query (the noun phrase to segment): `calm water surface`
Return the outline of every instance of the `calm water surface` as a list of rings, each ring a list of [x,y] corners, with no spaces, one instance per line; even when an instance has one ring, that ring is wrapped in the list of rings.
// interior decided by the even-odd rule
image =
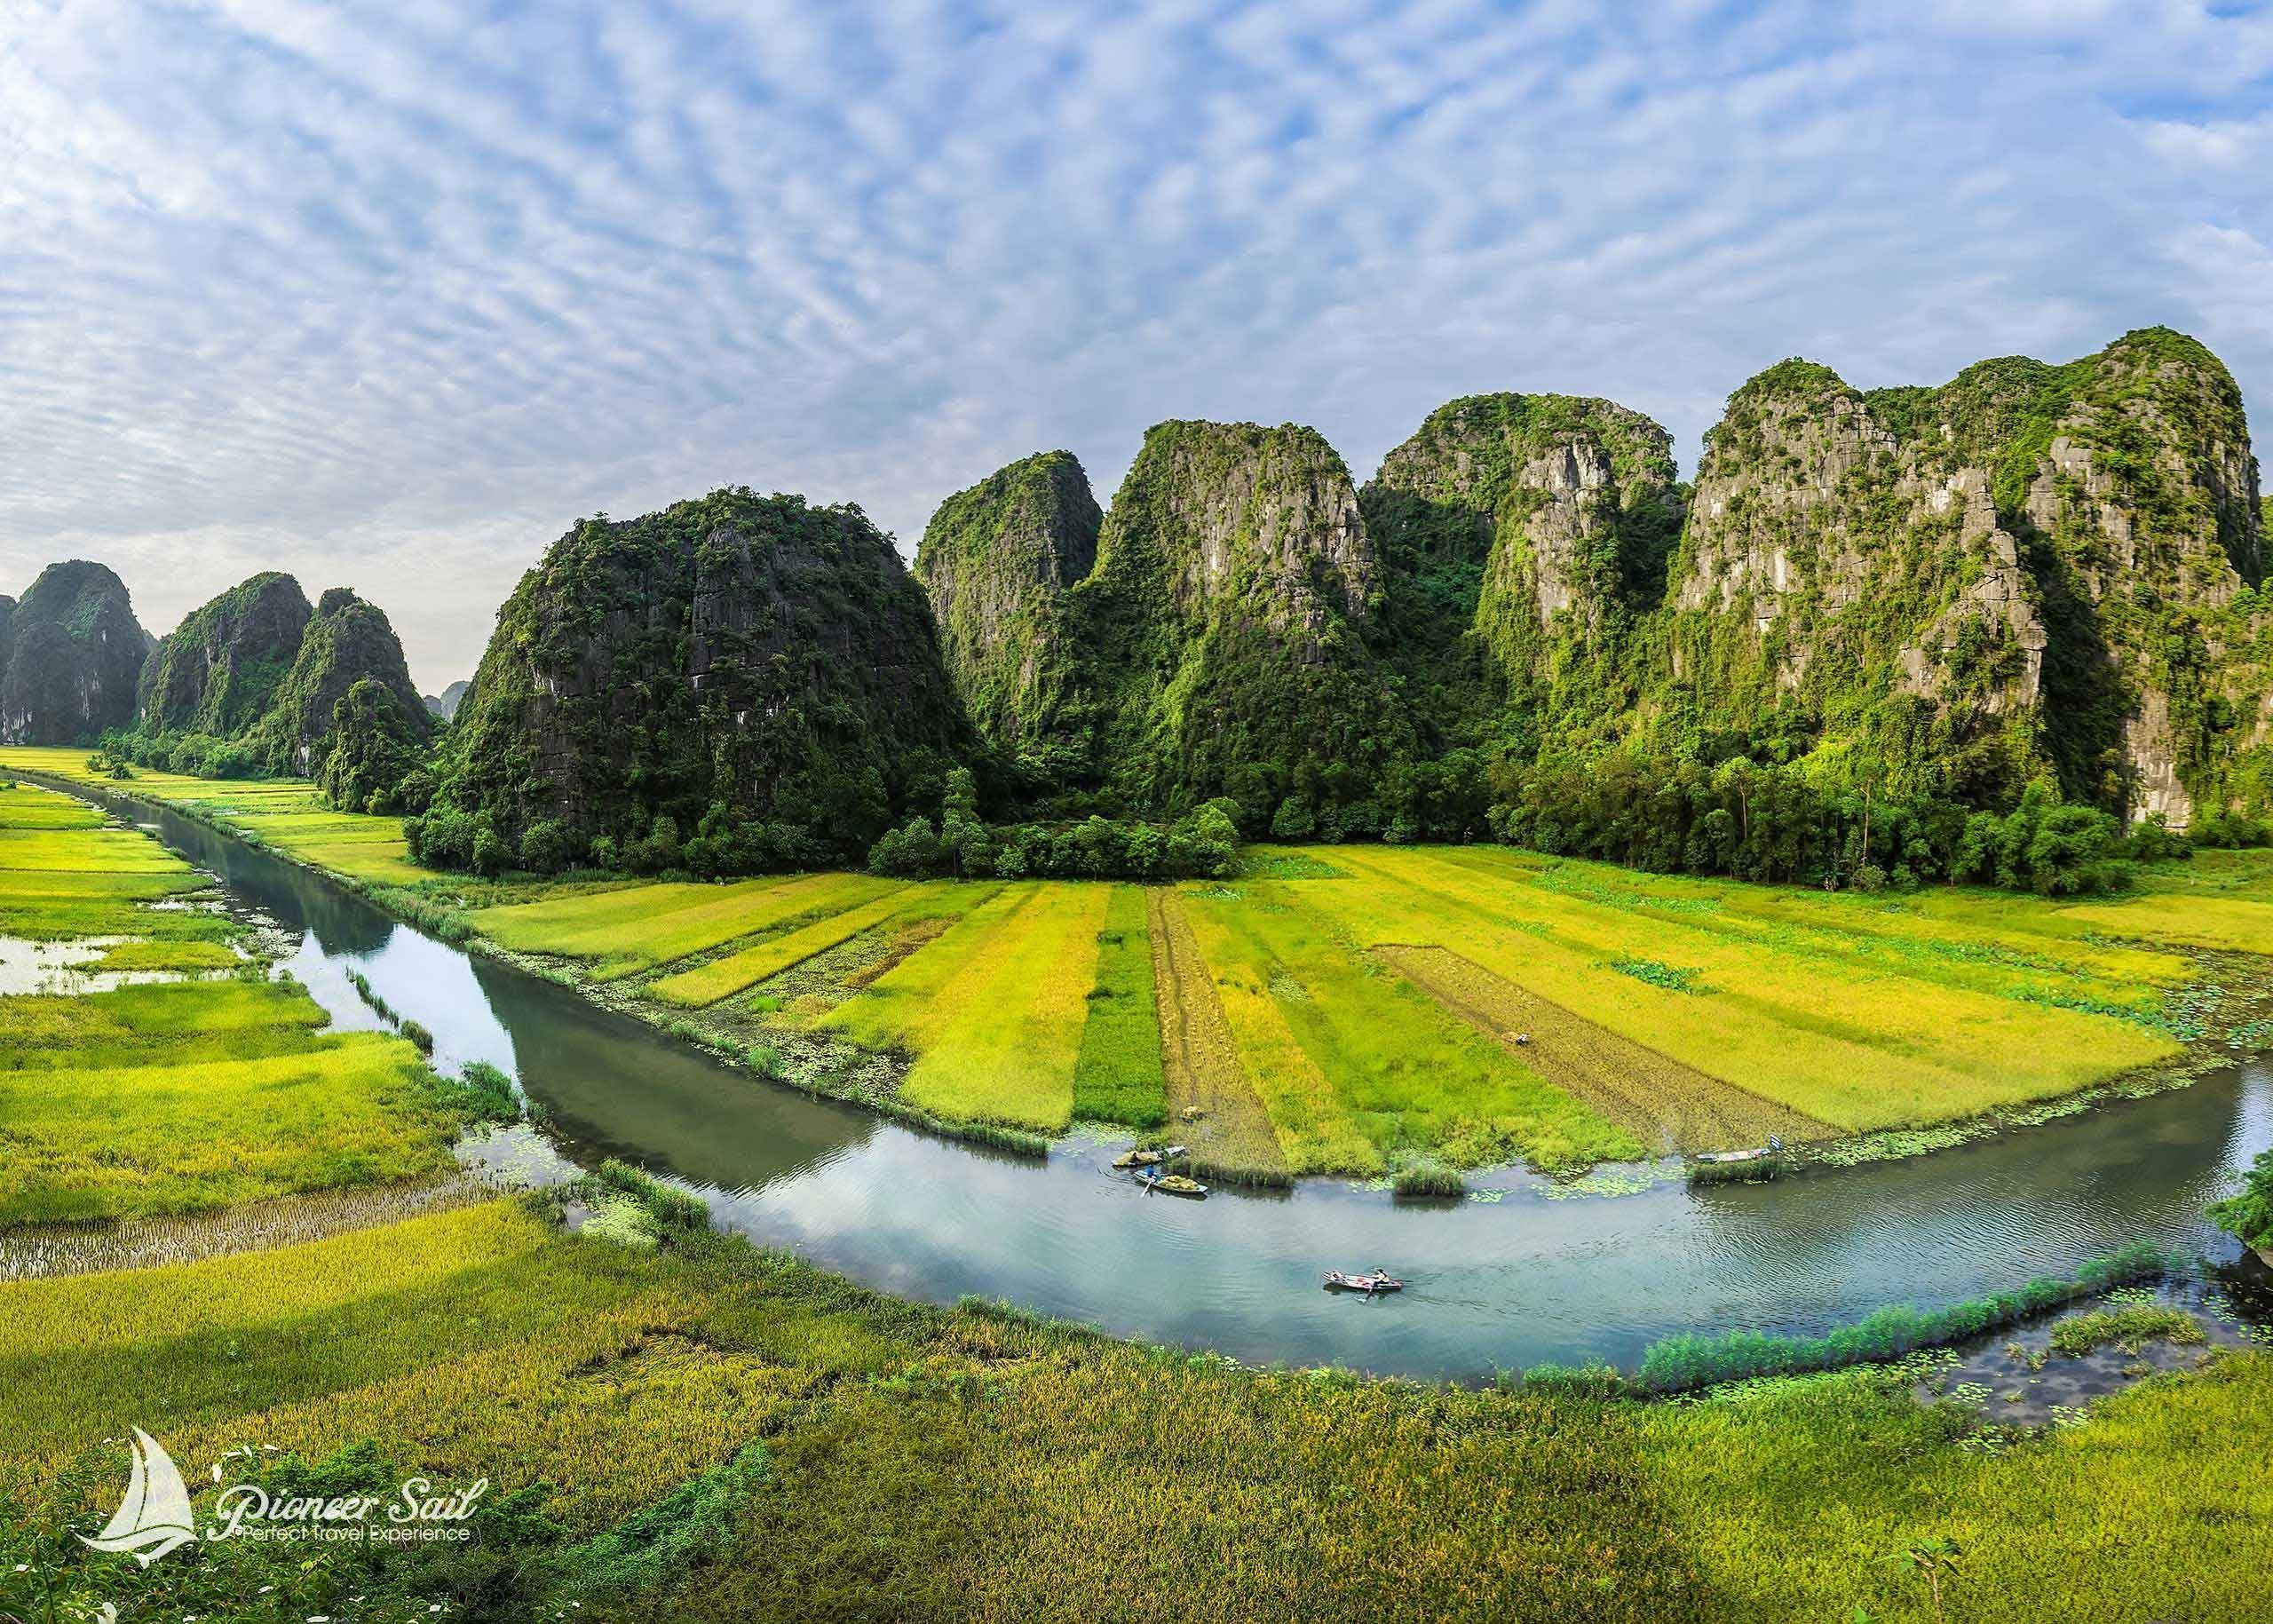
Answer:
[[[974,1293],[1146,1339],[1215,1349],[1250,1362],[1340,1363],[1385,1373],[1468,1378],[1548,1359],[1631,1361],[1649,1342],[1679,1330],[1817,1332],[1889,1302],[1941,1304],[2059,1271],[2142,1238],[2200,1254],[2240,1286],[2259,1287],[2265,1271],[2199,1214],[2273,1138],[2273,1068],[2253,1062],[2182,1090],[1918,1160],[1768,1184],[1697,1189],[1666,1180],[1636,1195],[1573,1198],[1520,1172],[1500,1176],[1500,1200],[1415,1208],[1331,1180],[1267,1195],[1221,1191],[1203,1203],[1145,1194],[1106,1166],[1115,1146],[1063,1147],[1043,1163],[924,1135],[717,1064],[635,1020],[598,1010],[571,991],[428,938],[321,878],[171,813],[135,810],[168,844],[220,876],[234,904],[266,914],[299,939],[289,966],[345,1028],[379,1026],[345,979],[356,969],[392,1006],[434,1033],[440,1068],[479,1058],[507,1070],[545,1110],[551,1148],[582,1165],[620,1155],[702,1192],[722,1224],[893,1294],[945,1303]],[[1369,1303],[1322,1293],[1320,1271],[1379,1264],[1412,1282],[1403,1295]]]

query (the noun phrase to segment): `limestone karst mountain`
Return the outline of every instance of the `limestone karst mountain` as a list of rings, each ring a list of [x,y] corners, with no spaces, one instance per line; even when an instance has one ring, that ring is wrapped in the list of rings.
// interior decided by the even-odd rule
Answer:
[[[1038,816],[1177,816],[1227,796],[1251,833],[1384,835],[1477,831],[1499,773],[1606,763],[1798,764],[1825,793],[1928,798],[1957,808],[2008,809],[2031,783],[2130,817],[2273,804],[2273,608],[2261,595],[2267,511],[2237,388],[2218,359],[2189,337],[2149,328],[2067,364],[1993,359],[1937,387],[1857,391],[1821,364],[1787,360],[1738,387],[1684,485],[1665,429],[1631,408],[1594,397],[1506,393],[1464,397],[1431,412],[1363,487],[1313,429],[1172,420],[1151,429],[1106,511],[1070,452],[1017,461],[942,503],[909,571],[859,510],[728,489],[628,522],[588,519],[558,539],[508,602],[463,706],[435,772],[444,804],[503,848],[541,823],[579,841],[753,841],[783,860],[850,854],[912,811],[936,812],[948,767],[975,766],[991,804]],[[118,579],[95,564],[56,565],[12,607],[0,598],[0,727],[10,738],[85,739],[139,715],[145,733],[242,738],[269,771],[318,771],[319,742],[349,691],[367,681],[356,784],[416,753],[433,727],[383,614],[342,590],[310,610],[289,576],[260,575],[194,612],[150,659]],[[1443,819],[1411,814],[1435,795],[1461,803]]]
[[[937,805],[946,769],[977,752],[978,741],[952,689],[923,595],[889,541],[858,511],[732,488],[629,521],[584,520],[554,543],[509,599],[441,756],[440,805],[481,820],[503,839],[551,824],[575,839],[704,838],[759,841],[771,859],[857,855],[911,804]]]
[[[138,682],[151,641],[135,616],[128,590],[116,574],[99,562],[72,560],[50,565],[0,619],[0,742],[55,744],[91,740],[107,729],[127,726],[133,719]]]

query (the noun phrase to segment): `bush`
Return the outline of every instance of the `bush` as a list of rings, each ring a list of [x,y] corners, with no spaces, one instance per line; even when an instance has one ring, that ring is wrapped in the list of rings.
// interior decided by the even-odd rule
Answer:
[[[946,866],[946,853],[929,820],[917,815],[899,828],[886,832],[869,851],[867,865],[870,871],[882,875],[915,877],[939,872]]]
[[[1317,816],[1308,803],[1290,796],[1281,803],[1271,820],[1271,832],[1273,838],[1279,840],[1300,840],[1307,838],[1316,831],[1318,825]]]
[[[581,843],[576,832],[559,819],[547,818],[532,824],[522,836],[519,857],[522,867],[543,874],[552,874],[571,867],[578,857]]]
[[[470,1061],[463,1067],[458,1081],[465,1095],[470,1111],[477,1119],[490,1121],[511,1121],[520,1116],[520,1098],[510,1077],[499,1068],[484,1061]]]
[[[1466,1193],[1465,1180],[1459,1172],[1434,1161],[1422,1159],[1398,1170],[1393,1179],[1394,1194],[1402,1199],[1438,1199],[1461,1197]]]
[[[2235,1196],[2214,1204],[2207,1209],[2207,1216],[2220,1227],[2235,1235],[2244,1245],[2258,1249],[2273,1249],[2273,1149],[2259,1153],[2246,1175],[2243,1190]]]
[[[484,825],[476,828],[470,855],[472,867],[479,873],[487,875],[496,875],[513,865],[514,854],[512,849],[493,828]]]
[[[619,1160],[611,1158],[604,1161],[595,1177],[603,1184],[638,1200],[663,1230],[693,1233],[709,1229],[709,1211],[700,1199],[667,1184]]]
[[[475,820],[471,814],[459,808],[436,806],[421,816],[406,819],[404,828],[408,853],[414,861],[434,867],[463,869],[472,864],[476,834]]]
[[[2211,812],[2197,818],[2190,827],[2186,838],[2191,847],[2214,849],[2240,849],[2263,847],[2273,836],[2267,824],[2238,814],[2222,812]]]

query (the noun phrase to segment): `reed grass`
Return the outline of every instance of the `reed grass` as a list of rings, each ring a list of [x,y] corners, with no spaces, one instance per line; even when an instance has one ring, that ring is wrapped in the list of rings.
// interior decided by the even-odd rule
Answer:
[[[1791,1337],[1743,1329],[1717,1335],[1682,1335],[1651,1344],[1640,1361],[1634,1381],[1643,1391],[1676,1392],[1726,1382],[1826,1370],[1897,1359],[1922,1348],[1943,1345],[2000,1329],[2115,1287],[2159,1278],[2172,1268],[2172,1258],[2158,1248],[2141,1243],[2083,1265],[2071,1277],[2036,1277],[2017,1288],[1930,1311],[1892,1305],[1819,1337]]]

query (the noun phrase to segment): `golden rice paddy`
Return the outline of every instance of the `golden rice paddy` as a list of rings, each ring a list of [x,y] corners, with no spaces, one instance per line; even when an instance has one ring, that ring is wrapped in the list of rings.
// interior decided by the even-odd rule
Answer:
[[[1971,1422],[1869,1372],[1760,1383],[1699,1403],[1654,1405],[1536,1391],[1466,1390],[1310,1372],[1263,1371],[1108,1340],[976,1306],[946,1311],[894,1303],[735,1241],[695,1235],[656,1253],[564,1233],[529,1205],[499,1200],[275,1249],[107,1275],[0,1284],[0,1503],[28,1504],[96,1442],[139,1421],[183,1468],[201,1516],[213,1502],[205,1466],[249,1441],[313,1461],[365,1440],[391,1472],[540,1499],[563,1564],[491,1576],[495,1586],[570,1581],[548,1610],[601,1619],[1093,1620],[1119,1597],[1185,1596],[1183,1610],[1221,1620],[1548,1618],[1639,1624],[1935,1619],[1921,1575],[1889,1556],[1938,1538],[1962,1552],[1959,1618],[2253,1618],[2273,1553],[2273,1505],[2261,1443],[2273,1422],[2273,1358],[2238,1354],[2190,1381],[2150,1382],[2095,1405],[2090,1422],[1980,1452],[1958,1446]],[[628,1537],[693,1481],[756,1448],[761,1487],[702,1522],[695,1556],[640,1569],[634,1589],[575,1589],[577,1541]],[[91,1528],[122,1464],[112,1463],[73,1509]],[[311,1549],[282,1567],[281,1581],[313,1585],[330,1558]]]
[[[1514,1158],[1559,1168],[1609,1158],[1947,1122],[2031,1105],[2176,1059],[2190,1034],[2170,1012],[2202,971],[2189,955],[2206,951],[2273,952],[2273,862],[2261,854],[2210,854],[2150,874],[2150,895],[2075,905],[1948,888],[1866,897],[1652,875],[1498,849],[1369,847],[1251,854],[1250,877],[1157,889],[1055,883],[914,885],[859,874],[775,876],[728,883],[416,880],[413,894],[448,908],[471,891],[465,923],[491,942],[746,1042],[768,1025],[803,1029],[898,1057],[902,1097],[933,1118],[1056,1131],[1081,1113],[1172,1133],[1225,1170],[1379,1173],[1428,1157],[1471,1167]],[[216,785],[138,771],[133,792],[170,798],[354,877],[391,852],[392,821],[323,812],[299,785]],[[58,842],[90,832],[44,825],[6,830],[27,866],[0,868],[0,898],[51,875]],[[0,750],[0,762],[86,774],[77,752]],[[104,883],[142,880],[122,845]]]

